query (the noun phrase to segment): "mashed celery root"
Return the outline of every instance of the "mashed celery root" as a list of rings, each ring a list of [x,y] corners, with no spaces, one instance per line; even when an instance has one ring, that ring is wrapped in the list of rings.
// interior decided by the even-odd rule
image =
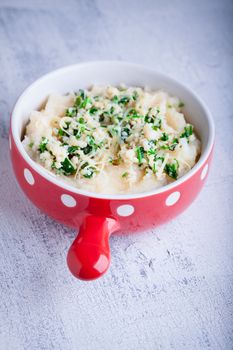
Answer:
[[[118,88],[110,86],[105,87],[93,86],[92,88],[63,96],[54,94],[50,95],[44,108],[39,111],[31,111],[30,120],[27,126],[23,144],[30,157],[58,177],[76,187],[94,192],[110,194],[137,193],[151,190],[165,185],[177,179],[189,171],[195,164],[200,154],[201,147],[200,142],[195,135],[193,126],[187,123],[182,111],[184,104],[176,97],[172,97],[162,91],[150,91],[136,87],[123,87]]]

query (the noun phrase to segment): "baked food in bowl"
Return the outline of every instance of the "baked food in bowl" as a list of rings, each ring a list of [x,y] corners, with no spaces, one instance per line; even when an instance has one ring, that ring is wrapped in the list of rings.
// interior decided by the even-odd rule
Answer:
[[[214,139],[214,125],[209,111],[200,99],[190,90],[172,79],[147,68],[135,64],[111,62],[92,62],[66,67],[48,74],[37,81],[27,88],[17,101],[12,114],[10,138],[12,161],[17,179],[26,194],[38,207],[51,216],[69,226],[80,229],[79,235],[70,248],[67,259],[69,268],[74,275],[83,279],[92,279],[98,277],[105,272],[109,264],[110,256],[108,239],[111,233],[118,231],[133,231],[140,230],[163,223],[182,212],[192,201],[201,189],[207,174],[212,152]],[[89,97],[91,85],[102,86],[103,91],[98,95],[104,97],[108,85],[118,90],[109,100],[117,96],[118,100],[109,105],[109,110],[115,102],[118,115],[127,112],[122,121],[131,123],[140,120],[139,137],[134,134],[125,151],[124,144],[120,144],[117,155],[123,151],[121,158],[126,158],[125,152],[130,151],[131,145],[134,151],[132,168],[138,167],[139,179],[147,175],[146,171],[156,179],[156,173],[163,166],[170,165],[161,173],[167,181],[160,186],[149,186],[133,189],[139,181],[117,193],[109,193],[104,182],[101,191],[79,185],[75,187],[73,182],[65,181],[62,176],[58,176],[31,158],[23,146],[29,147],[32,140],[23,141],[31,112],[45,109],[48,96],[55,93],[63,97],[68,92],[76,92],[71,100],[71,105],[64,108],[65,114],[73,113],[74,104],[79,96],[82,102]],[[123,97],[119,87],[123,81],[126,85],[126,90],[130,87],[145,99],[145,94],[153,95],[155,101],[159,94],[165,94],[166,110],[161,112],[142,110],[131,101],[118,103]],[[164,160],[156,160],[158,170],[153,172],[153,165],[156,155],[162,159],[176,151],[176,147],[185,145],[190,146],[194,144],[192,162],[187,170],[178,175],[178,165],[182,169],[178,153],[175,158],[178,163],[172,161],[163,164]],[[77,168],[82,160],[82,153],[87,156],[83,150],[92,148],[99,150],[100,141],[107,142],[106,137],[99,141],[96,134],[101,124],[98,124],[89,137],[95,137],[86,144],[76,144],[76,154],[69,158],[69,153],[54,165],[59,171],[66,157]],[[41,150],[54,153],[50,147],[49,138],[40,134],[35,152],[41,143]],[[64,118],[74,118],[61,114],[63,132],[68,131],[71,137],[75,127],[66,124]],[[78,173],[86,180],[90,174],[98,176],[99,169],[88,171],[85,166]],[[75,144],[69,144],[70,140],[59,134],[60,139],[56,139],[63,144],[66,151]],[[125,128],[132,132],[135,123],[120,126],[117,132],[127,138],[124,134]],[[185,114],[184,124],[177,130],[171,125]],[[107,133],[111,133],[112,122],[104,118]],[[121,182],[130,179],[130,174],[122,177],[126,171],[119,170]],[[80,125],[80,118],[84,119],[86,128],[90,128],[84,117],[77,115],[81,110],[75,116]],[[98,107],[91,102],[85,115],[90,114],[90,109]],[[179,117],[169,119],[169,109]],[[156,141],[153,147],[146,149],[148,141]],[[91,110],[99,118],[102,111],[100,105],[100,111]],[[176,131],[164,129],[168,118],[168,127]],[[76,165],[72,160],[74,156],[78,157]],[[147,130],[149,137],[144,141],[141,137],[147,135]],[[193,139],[193,125],[197,136]],[[84,96],[79,93],[79,88],[84,90]],[[123,92],[128,99],[130,93]],[[38,152],[39,158],[45,152]],[[157,153],[148,155],[148,151]],[[165,157],[160,156],[163,150]],[[157,108],[156,104],[149,108]],[[145,85],[150,91],[144,90]],[[178,105],[184,101],[184,106]],[[103,153],[108,153],[106,147]],[[151,124],[145,120],[152,120]],[[151,136],[153,130],[156,134]]]

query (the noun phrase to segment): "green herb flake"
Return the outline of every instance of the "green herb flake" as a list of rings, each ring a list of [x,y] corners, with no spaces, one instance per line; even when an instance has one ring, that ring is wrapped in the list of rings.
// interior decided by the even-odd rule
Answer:
[[[137,147],[136,150],[137,157],[139,165],[143,164],[142,163],[142,161],[144,157],[144,149],[141,145],[140,147]]]
[[[86,98],[85,97],[85,93],[83,89],[79,89],[79,94],[82,99]]]
[[[164,157],[159,156],[155,156],[155,161],[159,161],[160,159],[161,163],[163,163],[164,159]]]
[[[178,138],[174,138],[171,145],[169,146],[169,150],[172,151],[174,151],[179,142]]]
[[[168,133],[167,135],[164,131],[161,138],[160,136],[160,140],[163,141],[167,141],[169,138]]]
[[[157,171],[157,167],[156,163],[153,163],[153,165],[152,169],[153,173],[156,173]]]
[[[80,108],[84,108],[85,109],[88,103],[91,103],[91,101],[90,97],[86,97],[83,101],[80,106]]]
[[[90,153],[93,149],[93,147],[92,146],[88,144],[86,147],[82,148],[82,150],[85,155]]]
[[[174,163],[170,164],[167,163],[165,166],[164,170],[167,175],[172,178],[176,180],[178,176],[178,171],[177,173],[179,166],[179,164],[177,160],[175,158],[174,162],[175,161]]]
[[[109,112],[111,113],[109,114],[113,114],[115,110],[115,109],[112,105]]]
[[[78,146],[71,146],[69,147],[68,148],[68,153],[71,154],[75,153],[79,148]]]
[[[139,118],[143,118],[143,116],[138,114],[138,112],[134,109],[132,109],[128,112],[127,117],[130,118],[136,118],[134,119]]]
[[[62,165],[62,169],[65,175],[71,175],[75,173],[76,171],[75,167],[74,166],[71,161],[67,158],[65,158],[65,160],[61,163]]]
[[[145,123],[153,123],[154,121],[154,117],[152,116],[150,116],[147,114],[144,119]]]
[[[85,122],[84,118],[82,117],[81,116],[78,120],[79,125],[80,124],[84,124]]]
[[[147,143],[151,146],[155,146],[157,143],[157,141],[155,140],[151,140]]]
[[[134,91],[132,95],[132,98],[135,102],[137,100],[138,96],[138,92],[136,91]]]
[[[110,100],[114,103],[118,103],[118,96],[116,95]]]
[[[128,177],[129,173],[128,172],[124,172],[122,175],[122,178],[124,178]]]
[[[121,98],[118,103],[124,105],[128,104],[130,100],[129,96],[125,96],[121,97]]]
[[[32,148],[34,144],[34,142],[30,142],[29,147],[30,148]]]
[[[81,169],[83,169],[89,165],[88,161],[87,163],[86,161],[81,167]]]
[[[94,173],[96,172],[96,168],[94,167],[89,166],[88,168],[87,166],[83,172],[83,175],[84,177],[89,179],[93,177]]]
[[[149,156],[152,155],[156,155],[156,153],[155,149],[150,148],[147,152],[148,157]]]
[[[162,145],[160,148],[160,149],[165,150],[169,149],[169,145]]]
[[[89,111],[90,114],[93,115],[100,109],[96,108],[98,107],[92,106]]]
[[[162,120],[160,118],[156,118],[154,125],[153,124],[152,129],[156,131],[156,130],[160,129],[162,124]]]
[[[62,136],[64,136],[64,132],[63,129],[59,128],[58,133],[57,135],[61,137]]]
[[[93,136],[88,135],[87,138],[87,146],[83,148],[82,147],[82,152],[83,150],[84,154],[88,154],[94,150],[95,152],[98,148],[102,147],[102,144],[97,145],[95,142],[95,140]]]
[[[42,137],[41,143],[39,145],[38,149],[40,153],[42,153],[46,151],[47,150],[47,146],[48,140],[46,137]]]
[[[184,131],[180,136],[180,138],[185,138],[185,137],[187,138],[193,134],[193,126],[189,124],[186,126],[185,125]]]
[[[122,129],[121,133],[121,137],[122,141],[124,141],[129,137],[130,133],[130,129],[126,127]]]
[[[186,105],[182,102],[179,102],[178,107],[181,108],[185,106]]]
[[[74,107],[79,108],[82,102],[82,100],[81,96],[77,96],[76,101],[75,99]]]
[[[73,107],[70,107],[66,110],[65,115],[69,117],[74,117],[77,113],[77,108]]]

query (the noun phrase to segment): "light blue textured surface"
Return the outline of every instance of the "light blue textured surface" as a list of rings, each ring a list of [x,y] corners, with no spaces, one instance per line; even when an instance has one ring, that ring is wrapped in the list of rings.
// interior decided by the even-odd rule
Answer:
[[[233,98],[233,1],[154,1],[150,0],[138,1],[83,1],[52,1],[0,0],[0,198],[0,313],[0,350],[40,349],[85,350],[190,349],[218,349],[233,350],[233,226],[232,205],[233,183]],[[61,66],[81,61],[97,59],[117,59],[142,63],[174,77],[192,87],[208,104],[215,119],[217,134],[214,163],[207,184],[199,197],[185,213],[175,220],[160,228],[137,235],[114,236],[111,240],[112,252],[112,264],[108,274],[98,281],[86,283],[75,280],[67,271],[65,260],[67,250],[75,234],[39,212],[24,196],[17,186],[11,168],[7,147],[7,135],[9,124],[9,115],[16,98],[27,85],[44,73]]]

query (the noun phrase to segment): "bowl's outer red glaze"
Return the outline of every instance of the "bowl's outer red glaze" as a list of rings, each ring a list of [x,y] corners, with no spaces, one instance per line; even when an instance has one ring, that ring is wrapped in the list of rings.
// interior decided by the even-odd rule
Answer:
[[[50,216],[64,224],[74,228],[78,228],[83,225],[88,216],[92,216],[93,220],[89,219],[89,222],[85,224],[88,229],[88,241],[89,246],[81,248],[83,259],[89,260],[96,255],[96,247],[102,247],[97,255],[102,257],[104,266],[93,269],[91,267],[84,269],[81,274],[82,265],[77,269],[77,261],[71,257],[72,251],[68,257],[68,264],[72,272],[75,276],[84,279],[93,279],[99,277],[108,268],[110,255],[109,252],[103,254],[103,245],[105,245],[106,237],[115,231],[119,231],[123,233],[129,231],[134,232],[157,226],[173,218],[178,215],[191,204],[200,191],[206,179],[213,152],[211,151],[207,160],[203,166],[191,177],[175,187],[160,193],[140,198],[124,199],[102,199],[86,196],[68,191],[53,183],[35,171],[25,160],[18,150],[13,138],[11,134],[10,138],[12,163],[16,177],[21,187],[27,196],[37,207]],[[79,265],[86,264],[87,260],[81,262],[79,257]],[[82,231],[79,235],[79,241],[81,241]],[[101,223],[97,221],[103,219]],[[101,234],[102,230],[106,233]],[[93,262],[89,261],[92,266]],[[107,260],[103,256],[107,256]]]

